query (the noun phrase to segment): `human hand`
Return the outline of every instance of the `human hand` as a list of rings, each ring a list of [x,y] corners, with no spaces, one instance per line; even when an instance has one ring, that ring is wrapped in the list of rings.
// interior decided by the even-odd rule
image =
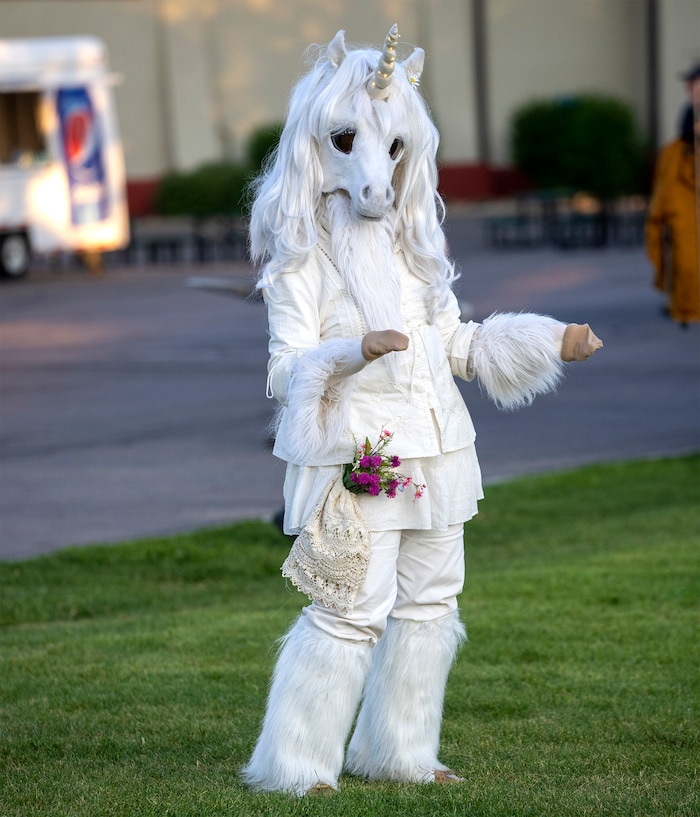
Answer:
[[[385,330],[381,331],[370,331],[362,339],[361,351],[364,358],[369,361],[377,359],[393,351],[403,351],[407,349],[409,344],[409,338],[405,335],[395,330]]]
[[[570,324],[566,328],[563,336],[561,354],[561,359],[566,362],[587,360],[597,349],[604,347],[602,341],[593,333],[588,324],[581,325],[577,324]]]

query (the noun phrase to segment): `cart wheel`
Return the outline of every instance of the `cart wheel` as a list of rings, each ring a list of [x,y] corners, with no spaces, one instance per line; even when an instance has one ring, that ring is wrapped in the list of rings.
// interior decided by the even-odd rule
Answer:
[[[28,271],[30,264],[31,256],[29,244],[27,237],[21,233],[16,233],[0,237],[0,276],[17,279],[23,277]]]

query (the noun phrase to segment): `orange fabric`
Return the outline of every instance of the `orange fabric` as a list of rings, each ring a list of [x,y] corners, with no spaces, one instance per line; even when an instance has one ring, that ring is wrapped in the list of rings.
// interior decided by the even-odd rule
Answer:
[[[669,305],[672,319],[682,322],[700,321],[700,279],[698,249],[698,223],[697,219],[698,193],[695,177],[695,158],[691,150],[679,139],[665,146],[660,152],[657,163],[651,200],[646,225],[646,251],[654,267],[654,286],[661,291],[669,293]]]

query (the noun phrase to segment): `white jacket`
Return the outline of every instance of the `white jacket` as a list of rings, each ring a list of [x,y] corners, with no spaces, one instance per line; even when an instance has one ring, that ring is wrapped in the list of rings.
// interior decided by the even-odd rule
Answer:
[[[393,327],[409,335],[409,348],[395,354],[399,377],[394,381],[385,358],[367,363],[361,355],[361,339],[368,330],[361,312],[326,253],[316,247],[301,270],[279,274],[273,285],[263,289],[269,320],[268,396],[274,396],[282,406],[273,454],[294,465],[335,465],[352,461],[356,448],[355,441],[376,440],[384,428],[394,433],[391,452],[403,458],[431,457],[465,448],[474,442],[476,431],[453,376],[470,380],[477,374],[491,397],[506,408],[530,402],[536,393],[552,390],[563,367],[559,356],[563,324],[539,315],[495,315],[482,324],[460,322],[460,309],[454,294],[447,293],[445,306],[431,323],[429,315],[429,288],[407,268],[402,252],[395,253],[401,281],[403,327]]]

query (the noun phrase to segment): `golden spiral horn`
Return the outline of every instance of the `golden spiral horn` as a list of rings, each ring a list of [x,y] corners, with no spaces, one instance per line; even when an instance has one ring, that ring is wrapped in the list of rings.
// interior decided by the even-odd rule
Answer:
[[[381,56],[376,70],[369,84],[368,89],[371,96],[375,98],[384,98],[387,94],[395,64],[396,54],[395,49],[399,38],[398,25],[394,24],[387,35]]]

